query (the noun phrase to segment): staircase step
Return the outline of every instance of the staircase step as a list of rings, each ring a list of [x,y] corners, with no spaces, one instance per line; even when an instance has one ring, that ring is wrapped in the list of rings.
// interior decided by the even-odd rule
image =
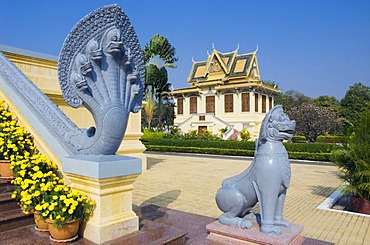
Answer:
[[[15,199],[14,200],[11,196],[12,193],[0,193],[0,212],[3,212],[16,209],[19,209],[19,207]]]
[[[5,193],[12,192],[14,191],[14,187],[10,182],[12,181],[9,179],[1,179],[0,177],[0,193]]]
[[[16,229],[20,227],[29,225],[34,224],[33,215],[31,214],[26,215],[18,208],[19,209],[4,211],[5,212],[0,212],[0,233],[6,231]]]

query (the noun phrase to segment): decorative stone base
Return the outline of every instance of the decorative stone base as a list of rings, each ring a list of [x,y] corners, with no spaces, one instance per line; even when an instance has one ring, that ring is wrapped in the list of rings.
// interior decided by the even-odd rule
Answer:
[[[139,225],[139,219],[133,211],[131,215],[124,215],[116,220],[112,220],[108,223],[102,224],[101,222],[94,222],[94,220],[89,221],[86,225],[82,230],[83,234],[81,235],[85,238],[98,244],[113,240],[136,231],[138,231]]]
[[[139,221],[137,216],[132,209],[132,196],[133,184],[141,172],[141,160],[137,158],[115,155],[113,156],[75,156],[64,159],[63,164],[63,170],[70,181],[71,187],[86,192],[96,203],[96,207],[93,212],[93,214],[88,221],[80,230],[81,235],[88,240],[98,244],[113,240],[139,230]]]
[[[250,229],[243,229],[221,224],[218,220],[212,223],[211,223],[206,226],[207,230],[211,233],[206,238],[223,244],[237,245],[254,244],[288,245],[299,245],[303,243],[305,238],[299,235],[303,230],[303,225],[296,224],[292,224],[290,228],[281,227],[282,233],[281,235],[277,236],[261,233],[259,225],[255,222],[253,222],[253,227]]]

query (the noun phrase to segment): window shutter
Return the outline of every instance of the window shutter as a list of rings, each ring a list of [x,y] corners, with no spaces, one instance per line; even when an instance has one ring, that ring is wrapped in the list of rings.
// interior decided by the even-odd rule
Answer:
[[[262,95],[262,113],[266,113],[266,96],[264,95]]]
[[[182,98],[178,98],[177,101],[177,114],[183,114],[183,100]]]
[[[215,96],[207,96],[206,99],[206,113],[215,113]]]
[[[242,112],[249,112],[250,110],[250,94],[248,93],[242,93]]]
[[[190,100],[190,114],[197,113],[197,97],[191,97]]]
[[[225,102],[225,112],[233,112],[233,94],[227,94],[224,96]]]

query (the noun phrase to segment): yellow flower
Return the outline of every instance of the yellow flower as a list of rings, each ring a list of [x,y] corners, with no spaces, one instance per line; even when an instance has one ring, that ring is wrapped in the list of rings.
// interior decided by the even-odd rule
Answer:
[[[54,210],[54,205],[51,205],[47,208],[51,211]]]
[[[69,214],[73,214],[74,210],[73,209],[69,209],[68,212]]]
[[[35,210],[40,211],[42,210],[42,207],[39,203],[37,206],[36,204]]]
[[[32,168],[35,172],[39,171],[39,166],[35,166]]]
[[[58,198],[59,197],[55,195],[51,198],[53,198],[53,200],[57,200]]]

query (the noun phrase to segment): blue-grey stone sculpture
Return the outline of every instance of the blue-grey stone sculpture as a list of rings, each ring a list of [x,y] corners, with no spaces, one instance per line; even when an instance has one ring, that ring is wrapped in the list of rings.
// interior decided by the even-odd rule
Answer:
[[[130,111],[138,112],[141,107],[143,92],[144,71],[141,50],[134,30],[127,17],[117,5],[110,5],[101,8],[91,13],[77,23],[66,39],[60,54],[58,74],[63,95],[67,103],[74,108],[78,108],[83,104],[92,114],[96,125],[87,129],[76,129],[69,132],[65,135],[65,139],[77,149],[80,154],[114,154],[118,148],[124,136]]]
[[[252,228],[252,219],[249,211],[259,202],[261,219],[261,232],[280,236],[281,232],[280,226],[290,227],[290,223],[283,219],[283,211],[286,194],[290,183],[291,171],[287,152],[281,141],[291,139],[295,128],[295,120],[290,120],[284,112],[281,105],[277,105],[270,110],[266,115],[262,123],[260,131],[260,135],[256,143],[256,149],[254,159],[251,165],[244,171],[238,175],[224,180],[221,187],[216,194],[216,202],[218,206],[224,213],[219,217],[219,221],[223,224],[235,226],[241,228]]]
[[[143,84],[145,76],[144,64],[140,46],[135,31],[128,18],[118,5],[107,5],[89,14],[76,24],[66,39],[60,54],[58,74],[63,95],[68,104],[75,108],[84,105],[93,115],[95,122],[95,126],[88,129],[80,129],[39,89],[16,67],[0,52],[0,85],[2,89],[19,109],[28,118],[30,123],[60,158],[73,155],[111,155],[115,154],[121,143],[126,129],[129,112],[138,112],[141,107],[143,92]]]

